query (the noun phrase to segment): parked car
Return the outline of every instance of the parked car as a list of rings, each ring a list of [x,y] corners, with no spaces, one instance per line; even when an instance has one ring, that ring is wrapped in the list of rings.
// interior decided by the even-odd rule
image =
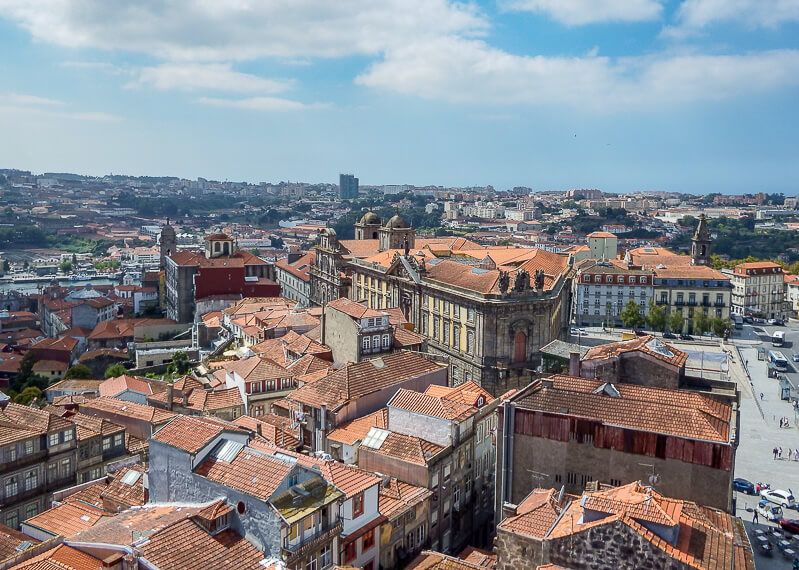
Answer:
[[[751,495],[756,495],[755,489],[755,485],[751,482],[745,479],[741,478],[737,478],[733,480],[733,490]]]
[[[779,526],[783,529],[791,533],[799,534],[799,519],[790,519],[782,518],[777,521]]]
[[[779,505],[785,508],[793,508],[795,504],[795,497],[787,491],[779,489],[768,489],[761,491],[760,496],[768,501]]]
[[[639,329],[634,329],[633,333],[634,332],[636,336],[645,336],[650,333],[647,333],[646,331]]]
[[[784,322],[780,319],[777,318],[767,319],[767,324],[775,326],[784,326]]]
[[[679,336],[680,340],[687,341],[693,341],[694,339],[691,335],[685,334],[680,334]]]
[[[665,332],[664,334],[663,332],[663,338],[668,339],[677,339],[677,336],[673,333],[669,332]]]
[[[792,360],[795,362],[799,362],[799,353],[795,353],[794,355],[793,353]]]
[[[767,499],[762,499],[757,506],[757,513],[762,517],[769,521],[777,521],[783,518],[783,511],[782,507],[771,504]]]

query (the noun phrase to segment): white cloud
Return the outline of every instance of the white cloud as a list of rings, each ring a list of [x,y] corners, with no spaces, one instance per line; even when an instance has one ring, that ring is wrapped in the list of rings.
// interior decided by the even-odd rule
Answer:
[[[100,121],[105,122],[121,120],[118,116],[103,112],[91,112],[71,111],[66,108],[66,104],[62,101],[28,94],[6,92],[0,94],[0,111],[16,115],[37,115],[58,118],[62,118],[86,121]]]
[[[4,93],[0,93],[0,104],[25,106],[46,107],[60,106],[65,104],[62,101],[33,95],[9,92]]]
[[[680,27],[695,30],[720,22],[731,21],[739,22],[749,27],[773,27],[786,22],[799,22],[799,0],[684,0],[677,11],[677,19]]]
[[[518,56],[492,47],[481,41],[443,38],[431,42],[415,44],[389,51],[385,59],[373,65],[355,81],[362,85],[397,93],[456,103],[473,103],[495,105],[565,105],[598,111],[613,111],[645,107],[650,109],[677,103],[720,100],[799,84],[799,50],[774,51],[745,55],[696,55],[635,57],[616,59],[604,57],[564,57]]]
[[[249,93],[277,93],[288,89],[291,85],[292,81],[270,79],[236,71],[228,64],[167,63],[152,67],[146,67],[138,70],[136,80],[128,86],[150,86],[159,90],[172,90],[193,91],[198,90]]]
[[[107,62],[87,61],[64,61],[59,64],[62,68],[79,70],[82,71],[92,71],[104,73],[112,75],[121,75],[130,73],[128,69]]]
[[[662,5],[659,0],[506,0],[500,5],[505,9],[513,11],[542,12],[546,14],[553,19],[566,25],[575,26],[605,22],[636,22],[657,20],[661,17]]]
[[[318,103],[308,104],[288,99],[273,97],[262,96],[238,99],[234,99],[203,97],[196,99],[198,103],[209,106],[247,110],[278,112],[324,108],[329,105]]]
[[[475,35],[487,30],[488,23],[473,4],[439,0],[300,0],[258,1],[244,0],[212,1],[184,0],[137,2],[126,0],[0,0],[0,14],[27,29],[37,40],[68,47],[131,51],[153,55],[165,60],[223,61],[248,60],[264,57],[296,58],[309,57],[337,57],[356,54],[372,55],[407,42],[451,34]]]

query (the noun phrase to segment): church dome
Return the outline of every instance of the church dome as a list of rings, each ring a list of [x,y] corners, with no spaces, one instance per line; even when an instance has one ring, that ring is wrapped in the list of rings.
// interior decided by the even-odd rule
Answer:
[[[368,211],[370,212],[365,213],[361,219],[359,223],[363,225],[380,225],[381,221],[380,217],[372,211]]]
[[[405,229],[410,227],[406,220],[398,214],[396,214],[387,221],[386,227],[396,229]]]

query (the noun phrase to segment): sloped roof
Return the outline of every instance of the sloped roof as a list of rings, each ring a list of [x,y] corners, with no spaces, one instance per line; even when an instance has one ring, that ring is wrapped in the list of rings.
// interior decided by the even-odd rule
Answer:
[[[668,364],[679,367],[683,366],[689,357],[687,353],[651,335],[644,335],[633,339],[599,345],[589,348],[581,360],[601,360],[618,357],[623,354],[638,351],[653,357]]]
[[[346,445],[354,445],[357,441],[362,440],[368,433],[372,427],[377,427],[383,429],[387,428],[388,424],[388,412],[387,408],[383,408],[371,414],[353,420],[336,428],[328,434],[328,440],[345,444]]]
[[[397,352],[377,358],[356,363],[349,363],[337,370],[331,370],[327,376],[309,384],[299,387],[288,396],[289,399],[314,407],[325,405],[332,410],[338,409],[347,402],[418,376],[440,370],[442,365],[417,354],[408,352]]]
[[[190,453],[198,452],[215,438],[226,432],[246,434],[247,432],[235,424],[213,417],[202,417],[177,415],[174,419],[160,429],[153,435],[152,440],[167,444]]]
[[[602,381],[561,375],[555,375],[534,384],[514,400],[519,408],[593,419],[609,425],[662,434],[728,444],[730,440],[731,405],[692,391],[646,387],[637,385],[618,383],[613,386],[619,397],[608,396],[602,388],[607,384]]]

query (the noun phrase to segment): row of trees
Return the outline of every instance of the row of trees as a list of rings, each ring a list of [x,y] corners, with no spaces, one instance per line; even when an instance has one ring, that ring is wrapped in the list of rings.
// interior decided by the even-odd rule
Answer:
[[[637,328],[647,325],[654,331],[669,331],[682,334],[688,324],[683,315],[677,312],[666,313],[665,307],[657,304],[650,300],[647,315],[642,314],[638,303],[631,299],[620,313],[620,317],[625,326],[632,328]],[[695,311],[691,324],[692,331],[696,334],[703,334],[707,332],[713,332],[718,337],[724,336],[726,331],[732,330],[733,326],[731,320],[710,316],[701,311]]]

